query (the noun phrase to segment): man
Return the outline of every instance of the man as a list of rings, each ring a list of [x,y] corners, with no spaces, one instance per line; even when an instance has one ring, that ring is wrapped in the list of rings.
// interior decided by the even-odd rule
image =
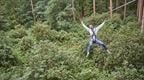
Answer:
[[[90,34],[90,38],[89,43],[87,47],[87,51],[86,49],[87,55],[86,56],[88,57],[90,53],[90,48],[91,50],[92,46],[94,43],[99,45],[99,46],[105,50],[109,53],[111,52],[107,49],[107,48],[105,44],[97,38],[97,34],[100,29],[102,28],[105,23],[105,20],[103,23],[96,27],[93,27],[93,25],[89,25],[89,28],[84,24],[82,20],[80,20],[82,25]]]

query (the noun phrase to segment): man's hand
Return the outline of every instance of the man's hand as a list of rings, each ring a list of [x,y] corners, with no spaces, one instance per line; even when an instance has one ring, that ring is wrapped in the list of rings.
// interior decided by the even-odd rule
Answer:
[[[80,22],[82,23],[83,22],[82,18],[79,18]]]
[[[80,22],[82,23],[83,22],[80,18]]]

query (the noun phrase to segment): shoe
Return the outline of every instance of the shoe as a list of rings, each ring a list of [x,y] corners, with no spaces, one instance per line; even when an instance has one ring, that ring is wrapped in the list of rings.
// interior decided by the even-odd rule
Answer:
[[[112,53],[108,50],[105,50],[110,54]]]
[[[90,56],[89,55],[89,52],[88,51],[86,57]]]

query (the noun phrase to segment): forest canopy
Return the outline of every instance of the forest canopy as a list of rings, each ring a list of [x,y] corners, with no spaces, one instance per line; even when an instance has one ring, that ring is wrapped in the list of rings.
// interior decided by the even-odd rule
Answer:
[[[137,4],[139,4],[137,0],[131,3],[111,12],[111,9],[114,9],[133,0],[0,0],[0,80],[143,80],[144,78],[144,33],[141,33],[140,22],[139,24],[138,17]],[[103,51],[99,46],[95,45],[94,46],[89,57],[87,57],[85,52],[89,39],[89,35],[80,23],[79,19],[82,19],[87,26],[91,24],[97,26],[106,20],[106,22],[98,34],[98,38],[100,38],[106,44],[108,48],[111,52],[111,54],[107,54],[107,52]],[[112,1],[112,3],[109,2]]]

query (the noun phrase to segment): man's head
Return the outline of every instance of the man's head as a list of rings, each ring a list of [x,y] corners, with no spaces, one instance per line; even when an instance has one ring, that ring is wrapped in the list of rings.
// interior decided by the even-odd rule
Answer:
[[[89,25],[89,28],[94,28],[93,25]]]

